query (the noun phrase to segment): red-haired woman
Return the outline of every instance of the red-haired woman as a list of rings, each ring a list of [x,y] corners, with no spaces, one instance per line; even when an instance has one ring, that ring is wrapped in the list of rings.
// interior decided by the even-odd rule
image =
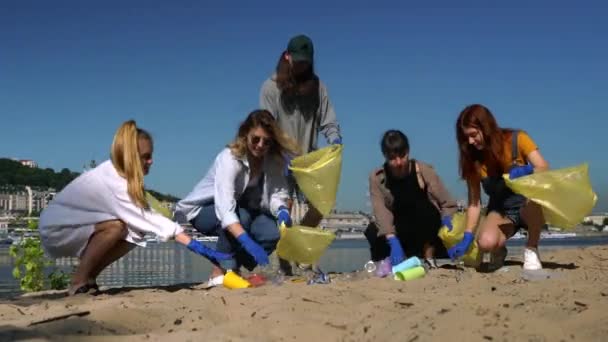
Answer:
[[[528,270],[543,269],[538,252],[538,243],[544,219],[541,207],[537,204],[518,194],[513,193],[506,185],[502,177],[505,172],[512,179],[548,169],[549,167],[535,143],[527,133],[523,131],[499,127],[493,115],[489,109],[479,104],[474,104],[465,108],[460,114],[456,123],[456,131],[459,148],[459,167],[461,176],[468,184],[468,201],[466,230],[462,241],[450,249],[448,253],[452,259],[458,258],[466,253],[474,239],[474,231],[480,216],[481,207],[480,203],[481,185],[489,198],[486,217],[481,224],[477,239],[481,252],[492,252],[492,268],[501,267],[507,254],[505,244],[507,239],[513,236],[520,227],[528,230],[528,240],[524,250],[524,258],[523,269]]]

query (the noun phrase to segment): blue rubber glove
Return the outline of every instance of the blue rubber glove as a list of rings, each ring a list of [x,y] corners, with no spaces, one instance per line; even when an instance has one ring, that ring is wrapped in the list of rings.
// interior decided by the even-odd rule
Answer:
[[[390,247],[391,252],[390,250],[391,263],[393,266],[397,265],[402,262],[405,258],[405,254],[399,241],[396,236],[393,236],[387,239],[387,240]]]
[[[332,145],[337,144],[342,144],[342,139],[343,138],[339,137],[335,139],[331,142]]]
[[[451,217],[446,215],[442,219],[442,226],[444,226],[448,227],[448,231],[451,231],[453,228],[452,223],[452,219]]]
[[[236,238],[247,252],[249,254],[253,257],[258,265],[264,266],[269,264],[269,259],[267,255],[265,250],[257,243],[253,240],[251,238],[246,232],[244,232]]]
[[[465,232],[463,238],[460,242],[453,246],[448,250],[448,254],[451,259],[454,260],[459,258],[463,256],[467,252],[471,245],[474,239],[474,237],[473,233],[469,232]]]
[[[529,164],[525,164],[527,165],[514,167],[510,170],[509,174],[509,178],[512,179],[532,174],[534,171],[533,165]]]
[[[285,206],[280,206],[279,209],[277,216],[278,223],[279,225],[283,224],[287,227],[291,227],[292,225],[292,220],[290,216],[289,211]]]
[[[217,263],[222,260],[228,260],[233,258],[232,254],[223,253],[215,250],[206,246],[200,242],[196,240],[192,239],[190,243],[187,246],[188,249],[200,255],[205,257],[213,263]]]

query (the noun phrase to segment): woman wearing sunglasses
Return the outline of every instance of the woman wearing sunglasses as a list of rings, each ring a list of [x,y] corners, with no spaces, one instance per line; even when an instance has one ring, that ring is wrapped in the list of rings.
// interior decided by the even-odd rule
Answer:
[[[278,224],[292,225],[288,209],[288,196],[286,180],[283,171],[285,164],[284,154],[299,154],[296,143],[280,130],[273,117],[267,110],[256,110],[249,114],[239,127],[235,140],[220,152],[205,176],[184,199],[179,202],[176,207],[175,216],[178,221],[189,222],[202,234],[218,236],[217,250],[235,254],[233,259],[220,261],[213,269],[211,279],[218,279],[227,269],[238,271],[241,265],[251,270],[257,265],[265,266],[269,263],[268,255],[273,252],[279,239]]]

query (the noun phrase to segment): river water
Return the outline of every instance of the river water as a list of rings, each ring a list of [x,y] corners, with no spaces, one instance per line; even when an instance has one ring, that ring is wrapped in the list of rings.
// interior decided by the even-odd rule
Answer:
[[[102,286],[118,287],[123,286],[152,286],[184,283],[203,282],[207,280],[212,265],[205,259],[191,252],[184,247],[173,242],[166,243],[151,243],[145,248],[137,248],[102,272],[97,282]],[[320,268],[326,272],[348,272],[361,269],[370,258],[366,240],[358,239],[350,240],[335,240],[320,260]],[[12,276],[13,261],[8,252],[8,246],[0,246],[0,297],[6,297],[19,293],[19,283]],[[572,248],[608,244],[608,235],[591,237],[578,237],[541,240],[541,256],[543,251],[562,248]],[[525,239],[515,240],[508,240],[509,255],[520,256]],[[71,270],[75,264],[75,260],[66,258],[57,261],[57,266],[67,271]],[[214,243],[206,243],[212,247]]]

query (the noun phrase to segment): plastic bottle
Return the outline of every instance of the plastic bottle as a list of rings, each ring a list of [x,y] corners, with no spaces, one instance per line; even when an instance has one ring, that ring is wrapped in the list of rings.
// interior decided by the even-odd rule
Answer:
[[[262,275],[267,283],[269,282],[277,286],[283,284],[284,280],[284,274],[282,270],[280,268],[275,271],[269,265],[267,266],[260,266],[259,269],[259,274]]]
[[[387,258],[377,263],[377,267],[375,273],[376,276],[382,278],[387,276],[391,274],[392,272],[392,268],[391,263],[389,258]]]
[[[419,266],[422,266],[422,261],[421,263],[420,259],[415,256],[412,256],[399,264],[392,267],[392,273],[395,274],[401,271],[402,271]]]
[[[373,261],[371,260],[364,264],[364,270],[369,274],[371,274],[376,271],[377,267],[376,263]]]

